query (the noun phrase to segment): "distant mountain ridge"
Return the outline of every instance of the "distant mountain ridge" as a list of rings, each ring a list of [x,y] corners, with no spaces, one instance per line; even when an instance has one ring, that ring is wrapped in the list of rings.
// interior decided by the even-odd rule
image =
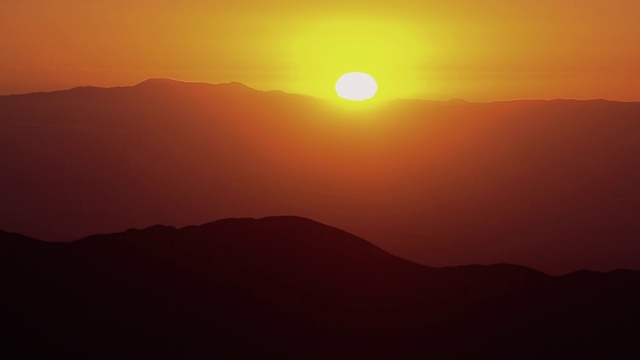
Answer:
[[[236,83],[216,85],[153,78],[135,86],[115,88],[78,88],[65,91],[0,97],[0,228],[50,240],[69,240],[100,232],[112,232],[159,223],[182,225],[217,218],[295,214],[333,224],[363,236],[386,250],[426,265],[441,266],[469,263],[519,263],[556,274],[587,268],[607,271],[622,267],[640,270],[640,225],[635,216],[640,210],[640,103],[565,100],[477,103],[398,100],[372,107],[350,109],[319,99],[299,95],[258,91]]]
[[[524,267],[507,265],[430,268],[390,255],[367,241],[332,227],[299,217],[274,217],[259,219],[227,219],[201,225],[181,228],[158,226],[112,234],[95,235],[69,243],[47,243],[0,231],[0,279],[3,289],[0,307],[4,337],[0,341],[0,355],[6,358],[177,358],[194,359],[215,357],[336,358],[490,358],[633,358],[637,353],[640,288],[640,272],[578,273],[556,278]]]

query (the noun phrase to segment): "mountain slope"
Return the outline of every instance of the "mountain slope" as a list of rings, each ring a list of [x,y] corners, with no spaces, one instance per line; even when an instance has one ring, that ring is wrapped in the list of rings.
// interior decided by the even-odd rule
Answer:
[[[8,233],[0,233],[0,268],[4,295],[0,301],[3,332],[2,357],[93,358],[209,358],[213,356],[227,358],[261,357],[296,358],[356,357],[517,358],[615,357],[628,358],[637,355],[637,329],[640,274],[628,270],[611,273],[579,273],[555,278],[526,268],[509,265],[429,268],[398,258],[353,235],[304,218],[276,217],[260,219],[230,219],[178,229],[160,226],[114,234],[97,235],[69,243],[46,243]]]
[[[519,263],[559,274],[582,268],[610,270],[620,267],[640,269],[638,241],[640,225],[636,220],[640,198],[640,104],[602,101],[524,101],[488,103],[397,101],[366,109],[345,109],[317,99],[277,92],[260,92],[238,84],[208,85],[154,79],[129,88],[79,88],[66,91],[0,97],[0,199],[0,227],[50,240],[69,240],[97,232],[108,232],[160,223],[182,226],[212,218],[296,214],[321,220],[362,235],[387,250],[425,264],[441,266],[468,263]]]

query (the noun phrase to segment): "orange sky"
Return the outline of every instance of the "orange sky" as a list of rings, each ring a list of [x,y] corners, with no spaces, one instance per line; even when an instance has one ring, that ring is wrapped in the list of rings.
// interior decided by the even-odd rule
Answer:
[[[454,98],[481,101],[533,98],[601,98],[632,101],[640,100],[640,29],[637,22],[640,14],[640,0],[601,0],[442,1],[386,0],[362,1],[340,0],[309,1],[277,0],[266,1],[142,0],[133,1],[101,0],[1,0],[0,5],[0,94],[16,93],[67,88],[82,85],[110,86],[131,85],[150,77],[168,77],[186,81],[221,82],[237,81],[262,90],[276,89],[325,97],[333,96],[333,85],[342,72],[367,71],[379,81],[381,97],[409,97],[441,100]]]

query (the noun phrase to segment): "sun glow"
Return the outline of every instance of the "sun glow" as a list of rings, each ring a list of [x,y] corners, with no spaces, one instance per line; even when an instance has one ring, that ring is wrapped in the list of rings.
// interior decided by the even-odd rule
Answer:
[[[367,100],[373,97],[378,90],[378,86],[374,78],[368,74],[360,72],[351,72],[340,77],[336,83],[335,88],[337,93],[341,98],[353,101],[360,101]]]
[[[425,58],[428,47],[411,28],[400,22],[370,18],[339,17],[305,23],[295,30],[285,45],[286,57],[290,63],[291,71],[291,79],[288,87],[293,92],[307,93],[330,99],[336,99],[336,90],[340,96],[340,90],[334,87],[337,78],[354,69],[369,74],[374,74],[378,89],[375,93],[375,102],[393,98],[414,97],[423,92],[425,81],[421,77],[421,62]]]

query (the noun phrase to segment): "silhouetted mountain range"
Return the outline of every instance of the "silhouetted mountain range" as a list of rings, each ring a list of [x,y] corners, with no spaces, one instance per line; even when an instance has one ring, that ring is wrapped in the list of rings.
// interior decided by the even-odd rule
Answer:
[[[0,96],[0,228],[50,240],[68,240],[100,232],[111,232],[159,223],[181,226],[214,218],[294,214],[317,219],[365,237],[386,250],[421,263],[437,266],[471,263],[515,262],[558,274],[579,269],[611,270],[622,267],[640,270],[640,185],[640,103],[559,100],[480,103],[399,100],[371,107],[345,107],[311,97],[274,92],[260,92],[239,84],[208,85],[155,79],[130,87],[108,89],[87,87],[47,93]]]
[[[634,359],[639,355],[640,273],[632,271],[578,272],[556,278],[522,266],[503,265],[430,268],[394,256],[349,233],[300,217],[274,217],[259,219],[229,219],[183,228],[160,226],[106,235],[97,235],[68,243],[43,242],[16,234],[0,232],[0,270],[3,292],[0,303],[3,336],[0,342],[0,356],[6,359],[29,358],[65,359],[218,358],[464,358],[552,359],[585,358]]]

